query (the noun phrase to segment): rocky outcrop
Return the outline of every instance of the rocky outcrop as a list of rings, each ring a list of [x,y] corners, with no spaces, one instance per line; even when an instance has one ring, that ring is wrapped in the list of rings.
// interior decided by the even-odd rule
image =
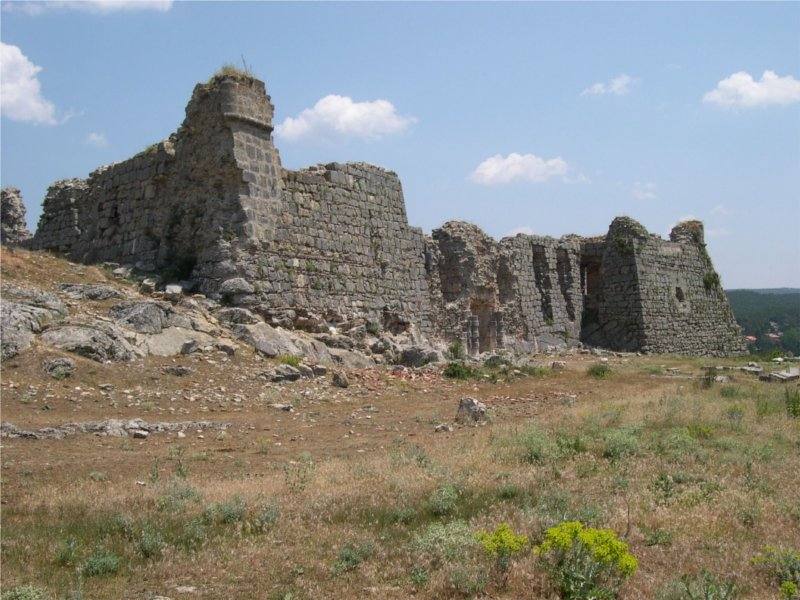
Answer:
[[[0,189],[0,243],[8,245],[17,245],[26,242],[31,238],[31,233],[27,230],[26,215],[26,210],[19,189],[11,187]]]
[[[65,319],[67,313],[67,309],[63,302],[55,295],[50,293],[9,284],[4,284],[1,291],[0,306],[0,330],[1,348],[0,359],[5,360],[30,347],[36,333],[40,333],[46,325]]]

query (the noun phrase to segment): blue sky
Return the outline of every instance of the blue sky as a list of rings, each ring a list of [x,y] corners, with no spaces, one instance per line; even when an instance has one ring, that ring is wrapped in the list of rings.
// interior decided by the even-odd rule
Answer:
[[[365,160],[395,170],[403,181],[410,223],[429,230],[450,219],[468,219],[496,237],[519,230],[557,236],[568,233],[603,234],[615,215],[628,214],[662,236],[679,219],[691,216],[705,220],[709,249],[726,287],[800,286],[800,45],[800,3],[705,4],[453,3],[342,4],[194,3],[160,1],[152,4],[124,3],[3,4],[1,34],[3,45],[2,185],[21,187],[34,226],[47,186],[57,178],[84,177],[97,166],[124,159],[176,130],[195,82],[206,80],[222,63],[246,61],[266,85],[276,107],[277,143],[285,167],[297,168],[318,162]]]

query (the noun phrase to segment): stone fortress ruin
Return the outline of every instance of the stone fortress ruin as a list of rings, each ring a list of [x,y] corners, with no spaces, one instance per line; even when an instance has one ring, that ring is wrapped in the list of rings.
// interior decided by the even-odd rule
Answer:
[[[702,223],[693,220],[675,226],[668,241],[648,232],[638,222],[626,217],[615,218],[605,236],[553,238],[521,234],[496,241],[471,224],[451,220],[428,236],[408,223],[401,184],[396,173],[363,163],[319,165],[296,171],[284,169],[272,137],[273,106],[262,82],[245,74],[223,73],[195,87],[182,126],[167,139],[122,162],[96,169],[88,178],[58,181],[49,188],[35,236],[20,242],[30,248],[55,251],[83,263],[115,262],[145,272],[159,272],[164,283],[176,282],[228,304],[275,317],[283,311],[309,311],[332,323],[359,317],[390,331],[414,325],[423,336],[445,342],[460,340],[471,355],[500,348],[532,350],[544,344],[582,342],[615,350],[723,355],[744,352],[742,337],[705,247]]]

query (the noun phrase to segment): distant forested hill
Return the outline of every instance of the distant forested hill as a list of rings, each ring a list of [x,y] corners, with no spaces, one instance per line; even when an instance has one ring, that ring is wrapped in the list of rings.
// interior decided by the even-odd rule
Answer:
[[[793,288],[781,288],[779,289],[751,290],[740,289],[726,291],[735,316],[746,335],[756,336],[757,341],[754,345],[754,350],[767,351],[777,348],[791,351],[796,355],[800,354],[800,290]],[[780,339],[774,339],[774,335],[780,335]],[[773,338],[768,336],[773,333]]]

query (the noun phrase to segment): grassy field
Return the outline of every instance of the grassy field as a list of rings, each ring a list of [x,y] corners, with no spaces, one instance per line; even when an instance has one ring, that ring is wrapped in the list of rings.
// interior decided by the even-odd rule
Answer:
[[[54,598],[388,598],[424,597],[559,598],[552,561],[534,550],[551,527],[570,520],[615,532],[639,563],[635,574],[620,579],[619,598],[780,598],[778,568],[757,561],[769,547],[787,550],[800,548],[800,420],[787,413],[787,401],[798,389],[736,376],[731,384],[704,383],[696,361],[676,358],[611,358],[610,372],[598,375],[589,356],[570,358],[567,370],[506,379],[454,381],[432,374],[408,381],[377,371],[335,396],[301,383],[274,391],[294,398],[297,410],[290,416],[253,401],[258,391],[230,381],[227,393],[245,397],[241,411],[220,410],[235,425],[225,434],[154,435],[146,441],[75,436],[60,440],[3,440],[3,590],[26,584],[39,586]],[[21,366],[4,372],[4,421],[41,423],[41,409],[21,402],[27,372]],[[434,434],[434,424],[452,419],[458,399],[465,394],[487,401],[493,417],[488,425]],[[528,540],[502,562],[477,540],[476,533],[493,531],[503,523]],[[206,402],[178,399],[172,408],[209,417]],[[75,380],[50,393],[69,395],[80,382]],[[663,375],[671,365],[696,378]],[[70,406],[51,399],[56,414]],[[130,406],[121,415],[143,414]],[[719,595],[698,595],[704,586]]]
[[[80,599],[375,598],[604,598],[677,600],[788,599],[800,577],[800,400],[798,384],[763,383],[739,371],[721,371],[732,380],[720,384],[704,376],[703,365],[735,366],[749,359],[713,361],[675,357],[609,356],[606,362],[587,354],[564,355],[565,369],[551,371],[548,357],[523,370],[442,367],[396,375],[384,367],[349,372],[350,388],[334,387],[329,377],[274,385],[258,375],[273,363],[243,346],[231,357],[222,352],[143,358],[131,364],[102,364],[76,356],[73,377],[55,380],[42,372],[42,360],[62,355],[39,343],[2,365],[2,419],[26,430],[108,418],[156,421],[204,420],[229,426],[150,435],[147,440],[78,434],[59,439],[2,439],[2,600]],[[103,269],[74,265],[46,254],[2,251],[3,281],[55,290],[59,281],[109,281]],[[489,406],[489,423],[437,433],[434,426],[453,422],[460,397],[475,397]],[[107,315],[109,302],[68,302],[72,315]],[[164,369],[178,365],[189,368],[181,378]],[[274,404],[293,404],[293,413],[278,409]]]

